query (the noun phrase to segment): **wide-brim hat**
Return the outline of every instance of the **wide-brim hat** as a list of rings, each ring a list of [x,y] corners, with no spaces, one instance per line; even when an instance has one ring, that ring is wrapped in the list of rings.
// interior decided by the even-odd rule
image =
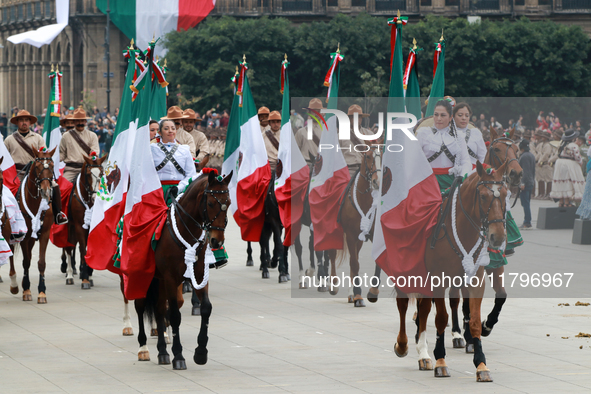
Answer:
[[[550,139],[552,138],[552,136],[550,132],[545,130],[537,130],[535,133],[536,136],[545,138]]]
[[[73,114],[70,119],[73,120],[83,120],[88,121],[86,120],[93,119],[88,117],[85,110],[81,106],[74,110]]]
[[[16,125],[19,118],[21,118],[28,117],[30,120],[32,125],[33,124],[35,123],[39,120],[35,116],[30,114],[27,110],[21,110],[17,113],[18,114],[10,119],[10,122]]]
[[[561,138],[562,141],[569,141],[573,140],[579,136],[580,134],[581,133],[577,130],[573,129],[569,129],[565,131]]]
[[[319,110],[324,108],[321,100],[317,98],[312,98],[309,103],[308,108],[316,110]]]
[[[277,111],[272,111],[269,115],[268,119],[269,121],[274,120],[278,120],[280,121],[282,119],[281,114]]]
[[[197,121],[202,121],[202,119],[197,117],[196,112],[191,109],[187,109],[183,111],[182,114],[184,117],[184,119],[191,119]]]
[[[360,115],[358,116],[365,117],[369,117],[369,114],[365,114],[360,106],[356,104],[352,104],[348,109],[348,113],[347,114],[348,116],[352,116],[356,113]]]
[[[260,107],[257,113],[259,115],[270,114],[270,109],[264,106],[262,107]]]
[[[72,120],[72,115],[68,115],[64,117],[65,118],[60,119],[60,126],[65,126],[65,122],[69,120]]]
[[[523,133],[523,137],[526,138],[530,138],[532,137],[532,133],[531,130],[527,130]]]
[[[161,120],[175,120],[188,119],[184,115],[182,110],[177,106],[173,106],[168,109],[167,114],[166,116],[161,118]]]

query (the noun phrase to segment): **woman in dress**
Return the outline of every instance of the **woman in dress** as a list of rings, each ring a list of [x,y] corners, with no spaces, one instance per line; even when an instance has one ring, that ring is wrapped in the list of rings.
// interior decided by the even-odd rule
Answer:
[[[470,124],[469,120],[472,115],[472,111],[470,107],[467,103],[463,102],[456,105],[453,110],[454,119],[459,135],[463,137],[466,143],[471,162],[474,169],[478,159],[483,164],[487,150],[481,131],[474,126]]]
[[[555,163],[552,191],[550,197],[555,199],[559,199],[559,207],[574,207],[573,201],[581,201],[584,192],[585,182],[583,175],[581,166],[583,161],[579,151],[579,147],[574,141],[580,132],[574,129],[567,129],[560,140],[562,141],[558,150],[558,157]]]
[[[587,152],[587,155],[590,159],[587,163],[586,170],[587,168],[587,175],[585,188],[581,204],[577,210],[576,214],[583,220],[591,220],[591,145],[591,141],[588,141],[590,146]]]

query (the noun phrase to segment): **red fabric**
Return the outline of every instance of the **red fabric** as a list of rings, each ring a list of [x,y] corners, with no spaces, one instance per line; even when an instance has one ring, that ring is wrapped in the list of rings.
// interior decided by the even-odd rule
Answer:
[[[108,270],[117,274],[122,274],[120,268],[114,267],[112,258],[116,251],[118,238],[116,232],[117,226],[124,213],[127,193],[125,193],[121,202],[113,206],[104,213],[104,218],[89,233],[87,244],[87,253],[85,257],[86,263],[92,268],[98,270]]]
[[[431,175],[410,189],[407,198],[394,208],[382,214],[381,223],[386,247],[386,251],[379,256],[376,262],[388,276],[400,277],[419,276],[423,278],[423,283],[427,282],[428,277],[425,262],[425,252],[429,238],[433,229],[437,222],[440,206],[442,202],[439,186],[435,176]],[[410,287],[407,282],[407,287],[399,287],[406,293],[420,293],[426,296],[432,295],[428,282],[425,287]]]
[[[264,222],[264,204],[269,185],[271,178],[271,173],[269,163],[255,170],[253,174],[243,179],[238,181],[236,194],[237,201],[231,203],[235,203],[237,207],[234,217],[241,230],[241,236],[244,241],[259,242]]]
[[[213,9],[215,4],[215,0],[179,0],[179,12],[177,26],[177,31],[184,30],[188,30],[192,28],[202,21]]]
[[[68,241],[69,225],[60,225],[52,224],[50,232],[50,241],[56,246],[60,248],[71,247],[75,246]],[[56,181],[59,187],[61,196],[61,200],[62,212],[67,213],[68,209],[70,196],[73,188],[73,184],[67,180],[61,175]]]
[[[20,180],[17,176],[17,171],[14,165],[3,171],[3,184],[8,187],[15,197],[21,184]]]
[[[167,181],[161,181],[161,184],[164,185],[177,185],[181,182],[177,180],[169,180]]]
[[[275,190],[276,197],[278,204],[281,221],[286,230],[283,244],[290,247],[299,233],[301,228],[301,218],[303,211],[303,204],[309,180],[309,168],[305,166],[290,176],[282,187]]]
[[[350,179],[348,167],[346,166],[334,172],[333,177],[325,181],[323,185],[316,187],[310,191],[309,197],[310,211],[314,232],[314,249],[317,251],[336,249],[343,249],[343,237],[344,233],[341,225],[337,223],[337,219],[343,193]]]
[[[449,174],[449,170],[453,167],[450,167],[446,168],[433,168],[433,174],[438,175],[447,175]]]
[[[155,254],[151,247],[151,239],[162,218],[166,215],[168,208],[165,203],[162,188],[142,196],[142,201],[134,205],[132,211],[124,217],[124,228],[122,241],[121,270],[126,280],[124,284],[124,296],[129,300],[144,298],[146,294],[155,272]]]

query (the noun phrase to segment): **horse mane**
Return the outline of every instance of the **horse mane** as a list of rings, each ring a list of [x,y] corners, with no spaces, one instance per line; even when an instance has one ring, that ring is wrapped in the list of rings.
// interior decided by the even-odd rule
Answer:
[[[185,198],[189,199],[193,197],[191,196],[196,193],[198,194],[203,192],[208,181],[208,174],[202,173],[199,177],[190,183],[185,190],[182,197],[178,200],[180,204]]]

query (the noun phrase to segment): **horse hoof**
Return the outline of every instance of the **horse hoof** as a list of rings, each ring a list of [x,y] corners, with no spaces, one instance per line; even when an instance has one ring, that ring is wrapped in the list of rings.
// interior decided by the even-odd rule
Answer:
[[[91,287],[90,282],[82,282],[81,285],[81,289],[83,290],[87,290],[91,289]]]
[[[122,335],[125,336],[133,336],[133,331],[132,327],[125,327],[124,329],[123,327]]]
[[[396,343],[394,347],[394,351],[396,355],[400,358],[406,357],[408,354],[408,346],[407,346],[405,351],[403,352],[400,351],[398,343]]]
[[[310,268],[305,271],[305,276],[312,277],[316,276],[315,275],[315,270]]]
[[[363,299],[358,299],[354,301],[354,307],[364,307],[366,306]]]
[[[486,324],[486,320],[482,322],[481,327],[481,336],[484,337],[488,337],[490,334],[492,330],[492,328],[487,327]]]
[[[434,376],[439,378],[442,377],[450,377],[449,371],[447,366],[439,366],[434,369]]]
[[[280,283],[286,283],[288,280],[286,275],[280,275],[278,281]]]
[[[318,292],[327,292],[328,290],[326,286],[319,286],[318,288]]]
[[[149,351],[140,351],[142,352],[138,352],[138,361],[150,361]]]
[[[337,295],[339,290],[339,288],[338,287],[334,287],[334,289],[331,285],[331,290],[329,290],[329,293],[333,296]]]
[[[248,267],[252,267],[254,264],[253,260],[249,259],[248,261],[247,259],[246,266]]]
[[[162,355],[158,355],[158,364],[161,365],[167,365],[171,363],[170,361],[170,357],[168,354],[164,354]]]
[[[291,281],[291,277],[290,274],[286,274],[287,281]],[[1,277],[0,279],[1,281]]]
[[[308,289],[308,286],[302,281],[300,281],[299,285],[299,289]]]
[[[433,370],[432,360],[430,359],[421,359],[418,361],[419,365],[419,370]]]
[[[18,285],[17,287],[12,287],[11,285],[10,289],[10,293],[14,295],[18,294],[19,293],[19,289]]]
[[[262,278],[265,279],[269,279],[270,275],[269,277],[269,272],[267,271],[263,271],[262,274]]]
[[[150,336],[152,337],[156,337],[158,336],[158,332],[157,329],[153,329],[155,328],[151,329]]]
[[[474,353],[474,345],[472,343],[468,343],[465,348],[466,353]]]
[[[207,355],[208,351],[207,350],[203,351],[200,351],[196,350],[193,358],[195,363],[199,365],[204,365],[206,364],[208,360]]]
[[[183,294],[187,293],[191,293],[192,291],[192,286],[191,284],[187,282],[183,282],[182,288],[182,292]]]
[[[476,374],[476,378],[477,382],[493,382],[493,380],[491,376],[490,371],[486,370],[482,370],[484,371],[477,371]]]
[[[199,316],[200,314],[200,307],[196,306],[192,307],[192,315],[195,316]]]
[[[22,297],[23,299],[23,301],[32,301],[32,296],[30,292],[30,290],[25,290]]]
[[[376,303],[378,300],[378,294],[375,294],[370,291],[368,291],[367,296],[367,300],[372,303]]]
[[[348,303],[354,303],[354,297],[353,295],[349,295],[348,298]]]
[[[72,278],[67,278],[66,281],[66,285],[74,285],[74,279]]]
[[[40,304],[47,304],[47,300],[46,296],[38,296],[38,298],[37,303]]]
[[[89,279],[90,286],[93,287],[94,287],[94,284],[93,279]]]
[[[178,360],[173,360],[173,370],[186,370],[187,368],[186,363],[184,359],[180,359]]]
[[[466,346],[463,338],[453,338],[453,348],[463,348]]]

